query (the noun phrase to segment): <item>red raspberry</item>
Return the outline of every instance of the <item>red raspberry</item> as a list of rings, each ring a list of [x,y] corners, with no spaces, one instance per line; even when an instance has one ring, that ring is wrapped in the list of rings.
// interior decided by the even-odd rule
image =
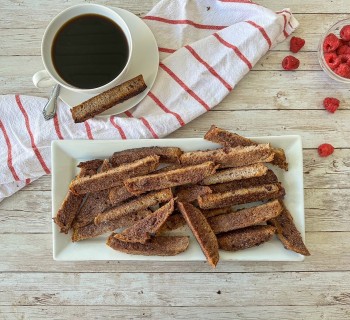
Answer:
[[[350,41],[350,25],[347,25],[343,27],[340,32],[340,36],[343,40],[348,41]]]
[[[339,55],[340,63],[348,64],[348,63],[350,59],[350,54],[341,54],[343,55]]]
[[[318,152],[321,157],[326,157],[330,155],[334,152],[334,147],[332,145],[325,143],[326,144],[321,144],[318,148]]]
[[[327,35],[323,43],[323,48],[324,52],[331,52],[336,50],[341,44],[340,40],[335,34],[331,33],[328,35]]]
[[[291,52],[296,53],[305,45],[305,40],[301,38],[293,36],[290,41],[290,50]]]
[[[340,58],[333,52],[329,53],[325,53],[324,56],[326,62],[329,67],[333,70],[339,66],[340,64]]]
[[[343,63],[341,64],[333,71],[337,74],[342,77],[346,78],[350,78],[350,66],[346,65],[348,64]]]
[[[324,108],[328,111],[332,113],[333,113],[339,108],[340,102],[338,99],[332,97],[328,97],[324,99],[323,104]]]
[[[345,54],[350,54],[350,47],[347,45],[343,45],[339,47],[336,52],[337,52],[338,55]]]
[[[294,70],[298,68],[300,64],[300,61],[296,58],[292,56],[287,56],[283,59],[282,63],[282,67],[286,70]]]

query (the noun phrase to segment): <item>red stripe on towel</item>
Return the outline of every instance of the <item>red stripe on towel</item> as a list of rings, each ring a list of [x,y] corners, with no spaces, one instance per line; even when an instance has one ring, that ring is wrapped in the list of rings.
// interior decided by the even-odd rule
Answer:
[[[208,71],[220,81],[228,90],[228,91],[232,91],[233,88],[215,71],[213,67],[212,67],[198,55],[198,54],[190,45],[186,45],[185,47],[200,63],[206,67]]]
[[[272,44],[271,40],[264,28],[256,23],[250,20],[246,21],[246,22],[258,29],[261,33],[267,42],[269,46],[269,48],[271,48]]]
[[[3,133],[7,147],[7,164],[16,182],[20,180],[13,165],[12,158],[12,148],[10,140],[8,136],[5,128],[1,120],[0,121],[0,128]]]
[[[214,33],[213,36],[220,42],[227,47],[232,49],[241,60],[247,65],[249,69],[252,69],[252,65],[250,62],[242,53],[237,47],[229,43],[222,38],[216,33]]]
[[[221,30],[227,27],[227,26],[208,25],[204,24],[200,24],[190,20],[184,19],[186,20],[177,20],[169,19],[161,17],[153,16],[146,16],[142,19],[156,21],[165,23],[170,24],[178,25],[181,24],[190,25],[198,29],[220,30]]]
[[[125,140],[126,138],[125,132],[123,130],[115,121],[114,116],[111,116],[110,119],[111,124],[117,129],[122,139]]]
[[[181,126],[184,126],[185,124],[185,123],[179,114],[170,110],[166,107],[165,106],[151,91],[148,94],[149,97],[165,112],[173,115],[178,121]]]
[[[35,143],[33,134],[30,127],[29,118],[27,113],[24,108],[20,99],[19,95],[16,95],[15,98],[18,106],[24,117],[25,121],[26,128],[30,137],[31,145],[32,148],[37,158],[46,174],[50,174],[50,171],[45,162],[42,156]]]
[[[159,66],[165,71],[189,94],[202,105],[205,109],[209,111],[210,109],[209,105],[208,105],[196,94],[180,79],[175,74],[175,73],[162,63],[160,63]]]

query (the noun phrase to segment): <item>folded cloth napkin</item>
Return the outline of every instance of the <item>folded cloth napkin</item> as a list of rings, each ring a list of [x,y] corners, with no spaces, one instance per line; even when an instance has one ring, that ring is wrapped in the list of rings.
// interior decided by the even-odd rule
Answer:
[[[143,18],[155,35],[161,55],[160,69],[154,85],[144,100],[132,109],[120,115],[103,118],[95,118],[79,124],[73,122],[68,106],[59,100],[57,115],[52,121],[45,121],[42,115],[42,109],[47,100],[42,98],[19,95],[0,95],[0,201],[9,196],[27,184],[45,174],[50,174],[50,144],[52,140],[61,139],[126,139],[161,138],[174,131],[217,105],[269,49],[286,38],[299,25],[288,9],[276,13],[259,5],[247,0],[162,0]]]

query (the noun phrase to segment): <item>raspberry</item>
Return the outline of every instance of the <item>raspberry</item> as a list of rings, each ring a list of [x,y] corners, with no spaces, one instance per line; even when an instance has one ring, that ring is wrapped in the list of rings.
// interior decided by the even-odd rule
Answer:
[[[343,40],[348,41],[350,41],[350,25],[347,25],[343,27],[340,32],[340,36]]]
[[[287,56],[283,59],[282,63],[282,67],[286,70],[294,70],[298,68],[300,64],[300,61],[296,58],[292,56]]]
[[[318,152],[321,157],[326,157],[330,155],[334,152],[334,147],[332,145],[325,143],[326,144],[321,144],[318,148]]]
[[[301,38],[293,36],[290,41],[290,50],[291,52],[296,53],[305,45],[305,40]]]
[[[340,63],[348,64],[348,63],[350,59],[350,54],[341,54],[343,55],[339,55]]]
[[[326,62],[329,67],[333,70],[339,66],[340,64],[340,58],[333,52],[331,53],[325,53],[324,56]]]
[[[350,47],[347,45],[343,45],[339,47],[336,52],[337,52],[338,55],[345,54],[350,54]]]
[[[335,34],[331,33],[328,35],[327,35],[323,43],[323,48],[324,52],[331,52],[336,50],[341,44],[340,40]]]
[[[328,97],[324,99],[323,104],[324,108],[328,111],[332,113],[334,113],[338,108],[340,104],[340,101],[337,99],[332,97]]]
[[[333,71],[337,74],[342,77],[346,78],[350,78],[350,66],[346,65],[348,64],[343,63],[341,64]]]

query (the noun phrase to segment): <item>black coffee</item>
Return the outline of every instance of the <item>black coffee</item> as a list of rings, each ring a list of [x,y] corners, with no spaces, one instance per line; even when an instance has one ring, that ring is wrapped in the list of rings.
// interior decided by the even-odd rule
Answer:
[[[129,51],[128,42],[123,32],[119,26],[111,20],[103,16],[95,14],[85,14],[74,18],[65,23],[58,31],[54,39],[51,52],[52,60],[55,68],[60,77],[72,86],[83,89],[89,89],[99,87],[108,83],[120,74],[127,62]]]

